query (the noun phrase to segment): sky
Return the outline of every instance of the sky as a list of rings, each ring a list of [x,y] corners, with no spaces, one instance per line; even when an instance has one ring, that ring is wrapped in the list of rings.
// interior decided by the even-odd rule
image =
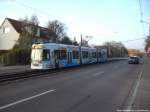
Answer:
[[[89,40],[89,44],[100,45],[107,41],[116,41],[118,42],[123,41],[123,44],[128,48],[143,49],[144,47],[144,39],[140,40],[124,42],[124,41],[128,40],[132,40],[146,37],[149,33],[149,25],[144,23],[140,22],[141,18],[139,0],[0,0],[0,25],[6,17],[16,19],[23,18],[26,16],[30,16],[34,14],[38,16],[41,26],[45,26],[49,20],[58,20],[66,25],[67,29],[65,30],[70,38],[74,39],[74,36],[78,42],[80,39],[81,33],[84,39],[87,36],[91,36],[93,37]],[[143,13],[143,20],[150,23],[150,0],[141,0],[141,9]]]

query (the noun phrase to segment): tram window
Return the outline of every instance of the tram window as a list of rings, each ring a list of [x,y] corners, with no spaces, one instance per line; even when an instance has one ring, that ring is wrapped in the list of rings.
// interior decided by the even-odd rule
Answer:
[[[82,57],[85,58],[85,51],[82,51]]]
[[[46,49],[44,49],[43,52],[43,61],[47,61],[50,60],[50,50]]]
[[[88,51],[82,51],[82,57],[84,58],[88,58]]]
[[[99,57],[102,57],[101,52],[99,52]]]
[[[88,57],[91,58],[92,57],[92,53],[90,52],[88,52]]]
[[[73,59],[79,59],[79,52],[77,51],[73,51]]]
[[[95,58],[96,58],[96,52],[92,52],[92,57]]]
[[[57,56],[58,59],[60,59],[60,50],[54,50],[54,55]]]
[[[86,51],[86,58],[88,58],[88,51]]]
[[[60,59],[66,59],[66,50],[60,50]]]

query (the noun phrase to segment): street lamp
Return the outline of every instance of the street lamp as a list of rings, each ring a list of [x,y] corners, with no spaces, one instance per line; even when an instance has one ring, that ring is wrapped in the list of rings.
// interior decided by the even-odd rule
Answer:
[[[149,25],[149,37],[150,35],[150,23],[146,21],[141,20],[140,22],[143,23],[145,23]]]

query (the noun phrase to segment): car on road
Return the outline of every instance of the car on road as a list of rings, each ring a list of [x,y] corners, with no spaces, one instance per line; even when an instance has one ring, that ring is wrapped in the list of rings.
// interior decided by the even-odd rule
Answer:
[[[138,56],[132,56],[130,57],[129,58],[128,63],[131,64],[139,64],[140,61]]]

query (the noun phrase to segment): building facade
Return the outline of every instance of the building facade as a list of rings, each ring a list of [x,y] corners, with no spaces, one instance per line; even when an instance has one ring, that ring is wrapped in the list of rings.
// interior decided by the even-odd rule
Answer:
[[[25,28],[28,29],[29,33],[31,30],[30,31],[30,27],[26,27],[29,26],[28,23],[27,23],[20,21],[9,18],[5,18],[5,19],[0,27],[0,50],[8,50],[12,49],[17,42],[20,37],[21,33],[23,32]],[[37,37],[36,41],[43,42],[43,43],[48,42],[52,42],[52,40],[55,36],[55,33],[52,31],[46,28],[38,26],[33,26],[37,28],[37,32],[35,36]]]

